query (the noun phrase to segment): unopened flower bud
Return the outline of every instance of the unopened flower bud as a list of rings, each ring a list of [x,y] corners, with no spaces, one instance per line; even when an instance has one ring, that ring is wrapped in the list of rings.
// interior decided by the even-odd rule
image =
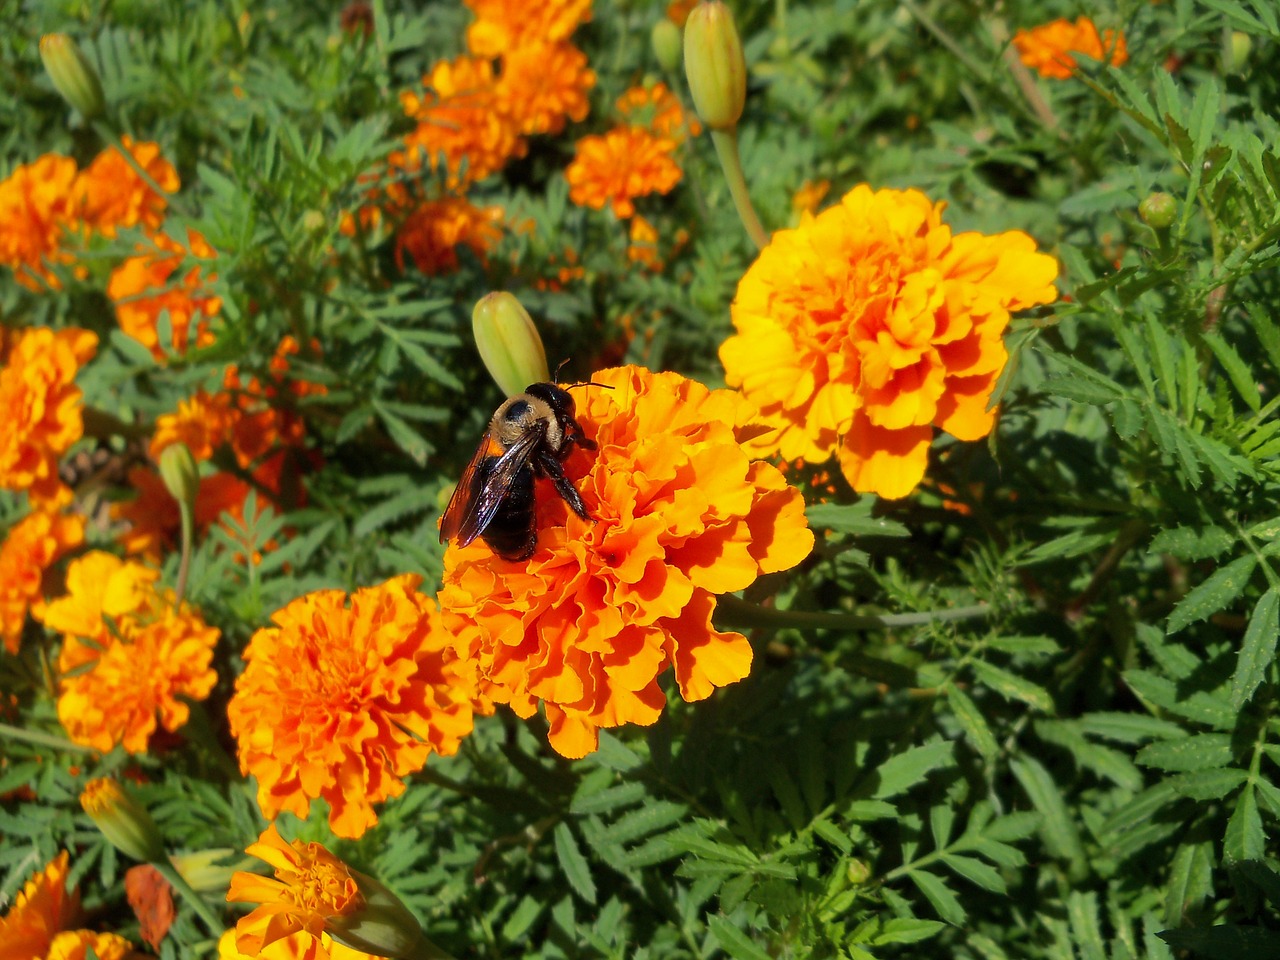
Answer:
[[[486,367],[504,393],[510,396],[520,393],[530,384],[549,381],[550,375],[542,340],[530,315],[511,293],[493,292],[480,299],[473,310],[473,332],[480,355]]]
[[[735,127],[743,111],[746,93],[746,67],[742,45],[730,9],[719,0],[700,3],[689,15],[684,32],[684,61],[689,87],[700,119],[712,130],[729,130]]]
[[[224,892],[229,886],[231,878],[237,869],[237,865],[218,863],[223,859],[232,856],[236,851],[231,848],[213,848],[201,851],[171,855],[169,859],[172,865],[194,890],[201,893]]]
[[[851,859],[846,868],[846,876],[851,885],[860,886],[865,884],[871,875],[870,867],[863,861],[856,859]]]
[[[82,807],[110,843],[120,851],[133,859],[143,862],[163,861],[166,856],[160,832],[147,810],[114,779],[105,777],[92,780],[85,787],[80,797]]]
[[[65,34],[57,33],[43,36],[39,44],[39,50],[42,61],[56,90],[63,98],[87,120],[95,118],[105,110],[105,100],[102,87],[96,71],[73,40]]]
[[[178,442],[165,447],[159,456],[159,472],[166,488],[180,505],[191,509],[194,505],[199,486],[199,471],[191,452],[185,444]]]
[[[326,920],[326,930],[334,941],[350,948],[374,955],[387,957],[432,956],[434,948],[423,938],[420,926],[412,913],[395,894],[373,877],[350,869],[364,903],[349,913],[331,917]],[[439,956],[448,956],[440,951]]]
[[[1156,230],[1166,230],[1173,224],[1177,211],[1177,202],[1173,196],[1163,192],[1157,192],[1149,195],[1140,202],[1138,209],[1139,215],[1144,222]]]
[[[1251,55],[1253,43],[1250,35],[1241,31],[1233,31],[1229,39],[1229,58],[1230,62],[1226,64],[1227,72],[1232,73],[1239,73],[1243,71]]]
[[[680,30],[670,19],[663,17],[654,24],[651,33],[651,42],[656,58],[664,71],[673,72],[679,68],[682,52],[681,48],[682,42]]]

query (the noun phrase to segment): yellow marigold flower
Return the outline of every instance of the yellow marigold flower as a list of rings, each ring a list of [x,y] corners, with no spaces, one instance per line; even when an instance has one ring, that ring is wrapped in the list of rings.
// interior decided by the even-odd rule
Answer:
[[[174,275],[190,262],[188,258],[211,259],[215,253],[199,233],[189,230],[187,249],[163,234],[154,235],[151,247],[142,247],[143,253],[127,259],[112,272],[106,294],[114,302],[118,322],[123,332],[148,347],[157,360],[166,360],[170,352],[183,355],[192,343],[203,347],[213,342],[207,321],[221,311],[221,299],[209,292],[209,285],[217,278],[199,266],[192,266],[181,276]],[[160,314],[167,311],[173,338],[171,344],[160,344],[158,328]]]
[[[146,960],[146,955],[134,949],[130,941],[114,933],[103,933],[86,930],[78,930],[60,933],[54,937],[47,954],[43,960],[87,960],[91,947],[98,960]]]
[[[644,127],[659,137],[670,140],[677,144],[682,143],[689,136],[696,136],[702,132],[702,126],[696,115],[684,109],[675,95],[664,83],[660,81],[647,86],[634,86],[625,91],[616,102],[616,108],[623,119],[630,125]]]
[[[498,89],[504,108],[513,119],[520,133],[527,135],[558,134],[564,129],[567,120],[582,121],[589,112],[589,91],[596,83],[596,73],[588,67],[586,55],[568,41],[558,43],[526,42],[508,51],[501,57],[502,73]]]
[[[1125,37],[1120,31],[1106,30],[1100,35],[1096,25],[1087,17],[1079,17],[1074,24],[1063,18],[1041,26],[1017,31],[1012,41],[1022,63],[1047,78],[1068,79],[1078,67],[1074,53],[1081,53],[1095,60],[1108,62],[1114,66],[1122,66],[1128,59]]]
[[[717,594],[742,590],[761,574],[787,569],[800,562],[813,548],[801,496],[770,463],[752,462],[734,434],[752,412],[732,390],[712,390],[680,376],[627,366],[595,373],[592,380],[614,388],[577,387],[577,418],[598,451],[576,450],[565,463],[566,473],[580,491],[595,523],[581,520],[548,485],[537,485],[538,545],[531,559],[517,564],[498,558],[480,538],[464,548],[449,546],[440,600],[450,630],[467,644],[480,669],[484,693],[526,718],[545,702],[552,747],[567,757],[580,757],[596,748],[599,728],[654,723],[666,702],[658,678],[670,665],[683,698],[697,701],[748,674],[753,654],[745,637],[711,627]]]
[[[156,570],[95,550],[70,563],[67,576],[68,595],[48,603],[41,617],[47,628],[65,634],[59,661],[60,691],[57,707],[61,722],[72,740],[105,752],[120,743],[131,753],[145,752],[148,739],[159,725],[172,732],[187,722],[190,708],[178,696],[199,700],[206,698],[216,682],[216,673],[209,666],[219,633],[185,604],[175,612],[171,592],[162,594],[155,590]]]
[[[806,181],[797,189],[792,198],[791,205],[793,212],[797,214],[812,214],[829,192],[831,185],[830,181],[825,179],[814,181]]]
[[[532,5],[524,0],[463,0],[476,16],[476,20],[467,30],[468,49],[476,56],[498,57],[529,43],[556,43],[568,39],[580,24],[590,18],[592,0],[548,0]]]
[[[18,280],[29,288],[39,290],[45,283],[57,289],[60,285],[48,267],[49,263],[69,262],[71,256],[61,249],[64,233],[79,222],[73,186],[78,174],[74,159],[48,153],[31,164],[18,166],[0,185],[0,262],[14,268]]]
[[[422,82],[428,91],[424,94],[404,90],[399,96],[405,113],[419,124],[415,130],[405,137],[406,150],[391,154],[390,164],[412,174],[425,162],[435,171],[439,156],[444,156],[450,190],[459,190],[501,169],[509,159],[523,152],[524,146],[517,124],[507,111],[500,96],[492,62],[486,59],[460,56],[453,60],[438,62]]]
[[[565,171],[570,187],[570,200],[579,205],[601,210],[608,202],[617,218],[626,219],[635,213],[634,199],[654,193],[664,194],[673,189],[682,177],[682,171],[673,158],[675,144],[671,139],[656,136],[643,128],[622,125],[601,136],[587,136],[577,142],[575,158]]]
[[[40,327],[24,330],[12,345],[0,374],[0,409],[6,412],[0,420],[0,488],[27,491],[34,502],[46,502],[57,497],[62,486],[57,473],[57,460],[82,434],[82,393],[73,381],[79,368],[94,355],[98,340],[93,332],[72,328],[56,331]]]
[[[53,510],[37,509],[12,526],[0,547],[0,638],[10,654],[18,652],[22,632],[29,609],[38,615],[43,611],[42,587],[45,573],[59,558],[83,543],[85,524],[84,517],[62,515]]]
[[[41,871],[32,877],[16,895],[8,911],[0,920],[0,960],[29,960],[33,958],[45,958],[56,934],[80,922],[80,900],[77,888],[67,889],[68,853],[63,850]]]
[[[75,185],[79,212],[86,228],[114,238],[118,229],[141,225],[149,232],[158,230],[163,220],[168,198],[156,193],[135,171],[116,147],[111,147],[99,154],[91,164],[79,174]],[[121,141],[138,163],[160,187],[169,193],[175,193],[181,184],[176,170],[161,154],[158,144],[150,142],[134,143],[126,134]]]
[[[856,490],[893,498],[907,496],[923,477],[935,425],[964,441],[989,434],[995,419],[987,404],[1007,357],[1002,338],[1012,311],[1055,300],[1056,261],[1036,251],[1033,238],[1016,230],[989,237],[975,232],[956,235],[942,221],[943,206],[914,190],[878,190],[862,184],[817,217],[805,216],[797,229],[779,231],[740,282],[731,313],[737,332],[720,347],[728,384],[739,387],[773,431],[753,441],[753,450],[819,463],[836,454],[846,478]]]
[[[218,943],[218,960],[307,960],[326,957],[330,960],[384,960],[379,957],[352,949],[336,942],[327,934],[321,934],[317,945],[316,938],[304,932],[299,932],[274,941],[259,952],[249,954],[243,953],[236,947],[234,931],[229,930],[223,934]]]
[[[373,805],[404,791],[403,777],[422,768],[431,752],[451,756],[472,727],[472,702],[475,692],[474,665],[459,656],[455,639],[443,628],[434,601],[415,592],[421,578],[407,574],[347,596],[342,590],[319,591],[299,598],[272,616],[275,625],[256,632],[243,654],[246,664],[228,708],[231,730],[237,740],[241,770],[258,778],[258,801],[268,818],[284,810],[306,817],[311,799],[322,797],[330,806],[330,826],[339,837],[358,837],[377,821]]]
[[[421,204],[400,226],[395,243],[396,264],[403,270],[405,253],[409,254],[417,268],[429,276],[456,271],[459,265],[457,249],[465,245],[483,262],[488,252],[501,240],[504,212],[500,206],[477,207],[461,197],[445,197]]]

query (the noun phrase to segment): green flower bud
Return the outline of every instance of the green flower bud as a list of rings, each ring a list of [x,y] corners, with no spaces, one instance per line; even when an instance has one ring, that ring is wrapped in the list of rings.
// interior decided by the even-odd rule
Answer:
[[[102,87],[96,71],[73,40],[64,33],[43,35],[39,44],[39,50],[42,61],[55,88],[62,97],[87,120],[94,119],[105,110],[105,100]]]
[[[1157,192],[1149,195],[1140,202],[1138,209],[1139,215],[1143,221],[1156,230],[1166,230],[1172,225],[1177,213],[1177,202],[1175,198],[1165,192]]]
[[[550,381],[550,374],[542,341],[530,315],[513,295],[505,292],[493,292],[480,299],[473,310],[473,331],[476,343],[485,366],[504,393],[509,396],[520,393],[530,384]]]
[[[849,882],[855,886],[860,886],[866,883],[871,875],[870,867],[864,862],[853,858],[848,864],[846,870],[846,875]]]
[[[114,779],[105,777],[92,780],[85,787],[80,797],[82,807],[110,843],[127,856],[142,862],[163,862],[166,857],[163,842],[158,829],[147,810]]]
[[[244,869],[243,865],[223,864],[218,862],[237,853],[233,848],[212,848],[202,851],[171,855],[169,859],[172,865],[194,890],[201,893],[225,892],[229,886],[233,874],[239,869]]]
[[[689,87],[699,116],[710,130],[732,130],[736,125],[744,108],[746,92],[746,67],[742,45],[730,10],[721,0],[699,3],[689,15],[684,32],[684,61]]]
[[[374,955],[389,957],[449,957],[424,938],[416,918],[395,894],[373,877],[354,870],[348,870],[358,887],[365,903],[349,913],[326,918],[325,929],[334,941],[350,948]]]
[[[680,30],[670,19],[663,17],[653,27],[651,33],[651,42],[656,58],[664,71],[675,72],[680,66],[682,52],[681,48],[682,42]]]
[[[1241,31],[1232,31],[1229,40],[1229,61],[1226,65],[1227,71],[1231,73],[1239,73],[1243,71],[1251,55],[1253,43],[1251,36]]]
[[[159,472],[167,490],[181,506],[193,509],[199,485],[199,470],[189,449],[182,443],[174,443],[164,448],[159,457]]]

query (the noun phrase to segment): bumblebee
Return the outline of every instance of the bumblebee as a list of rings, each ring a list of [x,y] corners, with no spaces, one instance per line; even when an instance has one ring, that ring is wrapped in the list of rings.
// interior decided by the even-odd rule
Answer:
[[[497,555],[514,562],[526,559],[535,552],[537,537],[534,483],[536,477],[549,478],[560,496],[581,519],[594,522],[580,494],[560,466],[576,445],[592,451],[597,445],[586,436],[575,418],[575,403],[568,391],[550,382],[532,384],[524,392],[505,401],[493,415],[485,437],[463,473],[443,515],[440,527],[441,544],[455,538],[462,547],[481,536]]]

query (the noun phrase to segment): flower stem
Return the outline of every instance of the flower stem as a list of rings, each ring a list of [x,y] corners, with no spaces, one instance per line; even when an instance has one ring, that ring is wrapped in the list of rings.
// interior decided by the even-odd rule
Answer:
[[[51,734],[28,730],[6,724],[0,724],[0,740],[7,739],[27,742],[60,750],[73,751],[87,753],[97,752],[94,748],[76,743],[68,739]]]
[[[173,606],[175,613],[180,609],[185,596],[188,580],[190,564],[194,540],[193,506],[190,502],[184,500],[179,503],[180,509],[181,531],[181,553]]]
[[[778,629],[790,627],[801,629],[860,630],[900,628],[944,622],[983,618],[991,614],[992,608],[987,604],[905,614],[868,615],[784,610],[759,606],[731,595],[721,595],[717,603],[717,620],[725,624],[753,628],[767,628]]]
[[[769,244],[769,235],[761,223],[751,202],[742,168],[738,147],[736,129],[730,130],[712,130],[711,136],[737,211],[747,233],[758,249],[762,250]]]
[[[225,929],[225,924],[220,920],[206,900],[198,894],[170,861],[164,859],[154,861],[153,865],[179,894],[186,899],[210,931],[216,937],[221,935]]]

